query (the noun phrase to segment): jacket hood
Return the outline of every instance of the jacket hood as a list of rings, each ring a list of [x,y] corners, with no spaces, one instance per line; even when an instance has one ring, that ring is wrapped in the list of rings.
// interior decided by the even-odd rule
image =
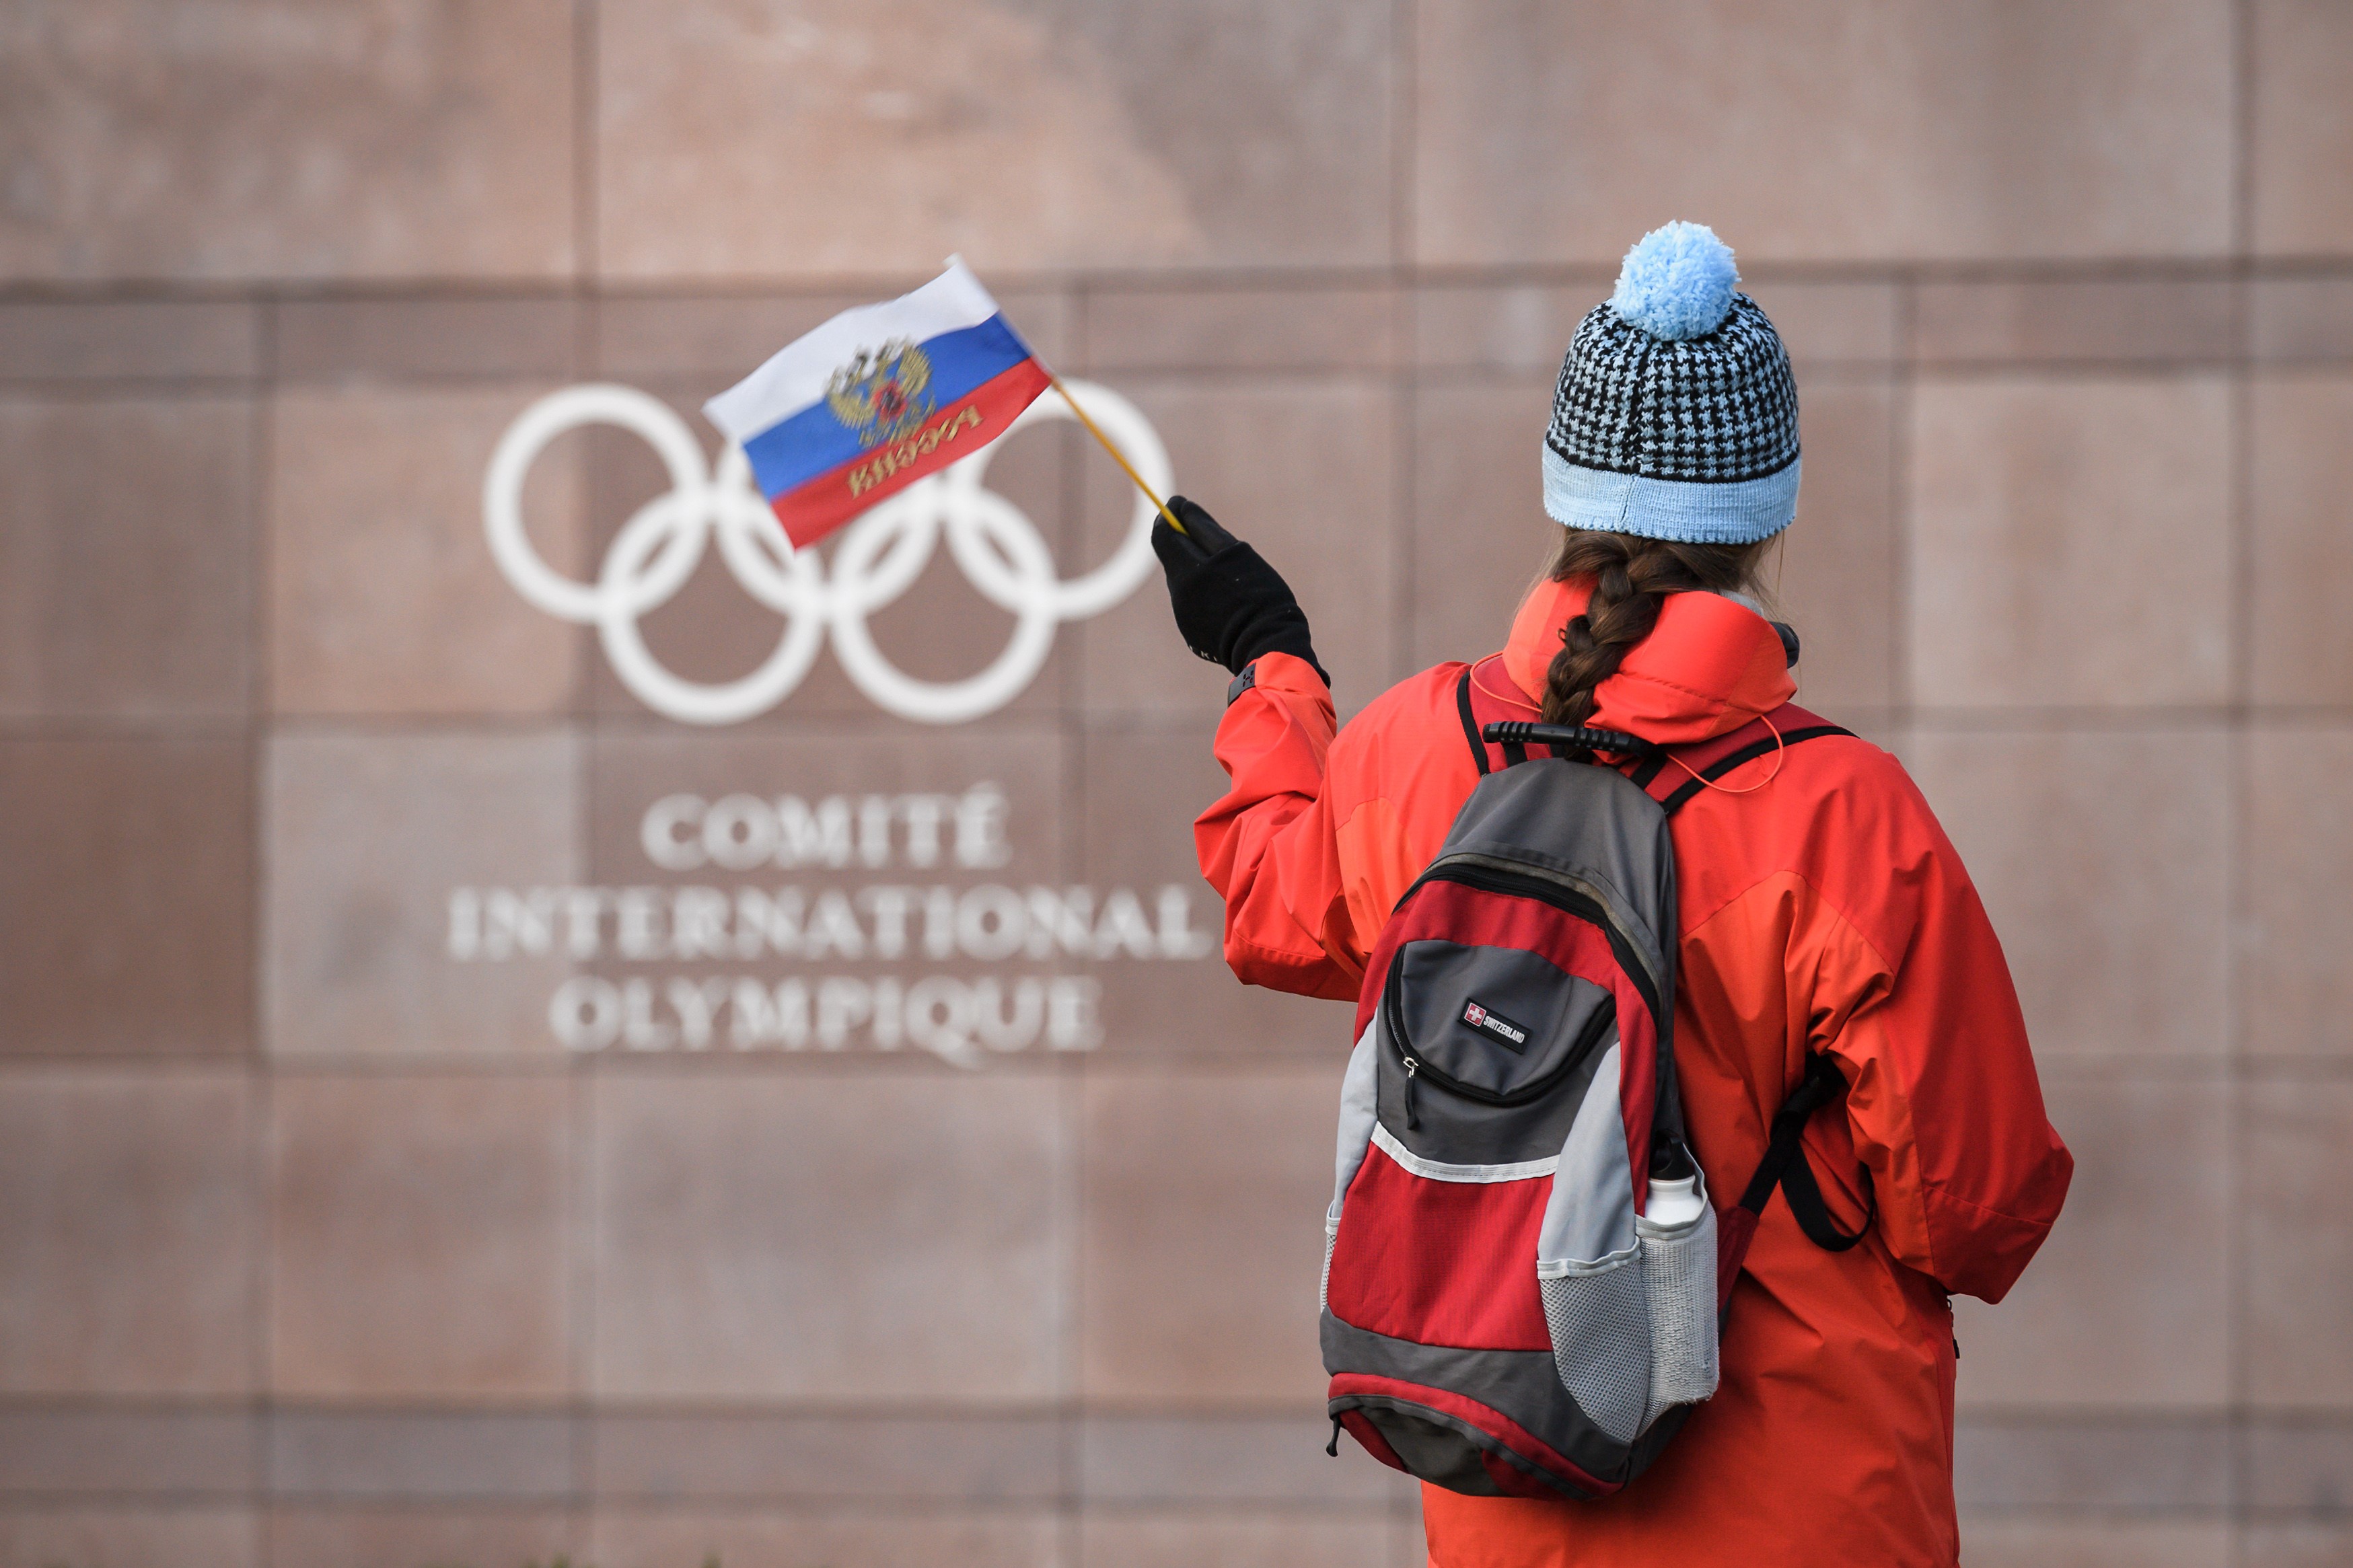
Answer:
[[[1733,600],[1706,591],[1669,595],[1651,635],[1628,652],[1617,673],[1599,684],[1591,724],[1667,744],[1690,743],[1729,731],[1789,700],[1797,690],[1779,637],[1766,617]],[[1505,674],[1537,706],[1567,623],[1585,610],[1592,587],[1591,578],[1538,582],[1521,605],[1502,658]]]

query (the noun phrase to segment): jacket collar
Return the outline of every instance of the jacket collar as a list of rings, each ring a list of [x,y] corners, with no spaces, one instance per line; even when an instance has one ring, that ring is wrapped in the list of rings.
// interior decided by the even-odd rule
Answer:
[[[1709,592],[1669,595],[1651,634],[1628,653],[1618,672],[1599,685],[1591,725],[1631,732],[1664,745],[1689,743],[1726,732],[1788,702],[1797,691],[1778,635],[1761,615],[1730,599]],[[1546,673],[1568,621],[1584,610],[1592,588],[1589,577],[1560,582],[1540,581],[1523,601],[1501,659],[1505,676],[1537,706]]]

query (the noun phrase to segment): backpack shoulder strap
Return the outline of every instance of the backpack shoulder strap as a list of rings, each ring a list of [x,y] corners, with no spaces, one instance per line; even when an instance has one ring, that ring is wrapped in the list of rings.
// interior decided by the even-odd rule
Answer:
[[[1458,712],[1478,773],[1483,776],[1491,772],[1488,748],[1482,736],[1482,726],[1474,710],[1472,696],[1472,666],[1466,664],[1457,683],[1456,695]]]
[[[1464,734],[1479,773],[1483,776],[1502,766],[1510,766],[1527,760],[1533,748],[1535,755],[1554,755],[1554,748],[1540,742],[1506,742],[1492,745],[1483,739],[1484,727],[1491,722],[1527,718],[1529,714],[1497,699],[1474,676],[1479,666],[1491,660],[1480,660],[1465,667],[1456,684],[1456,703]]]
[[[1737,1205],[1719,1215],[1717,1279],[1719,1312],[1725,1310],[1757,1226],[1776,1188],[1786,1194],[1793,1217],[1809,1239],[1826,1251],[1844,1252],[1859,1244],[1876,1218],[1876,1197],[1868,1165],[1860,1165],[1867,1207],[1862,1223],[1852,1234],[1841,1230],[1831,1216],[1802,1145],[1803,1131],[1815,1111],[1843,1098],[1849,1082],[1829,1054],[1817,1052],[1809,1057],[1805,1075],[1783,1102],[1771,1121],[1767,1148]]]
[[[1848,1250],[1859,1242],[1875,1216],[1875,1191],[1871,1187],[1868,1165],[1862,1166],[1868,1206],[1862,1225],[1852,1234],[1841,1231],[1831,1218],[1802,1147],[1803,1130],[1816,1110],[1843,1097],[1849,1083],[1831,1057],[1818,1051],[1809,1056],[1806,1075],[1785,1100],[1772,1121],[1767,1149],[1741,1199],[1740,1206],[1760,1216],[1777,1185],[1784,1191],[1801,1229],[1818,1246],[1833,1252]]]
[[[1629,775],[1672,816],[1713,782],[1751,760],[1780,749],[1827,736],[1851,736],[1852,732],[1791,703],[1724,734],[1693,744],[1663,749],[1642,761]]]

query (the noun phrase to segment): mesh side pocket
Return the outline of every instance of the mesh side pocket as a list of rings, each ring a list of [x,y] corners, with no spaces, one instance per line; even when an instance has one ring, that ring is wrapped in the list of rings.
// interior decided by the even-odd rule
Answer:
[[[1580,1271],[1538,1278],[1556,1368],[1563,1384],[1590,1420],[1614,1441],[1630,1444],[1641,1429],[1649,1401],[1651,1349],[1649,1314],[1642,1280],[1640,1247],[1632,1247],[1591,1265],[1572,1265]]]
[[[1319,1311],[1328,1308],[1329,1279],[1335,1248],[1339,1220],[1336,1215],[1327,1214],[1325,1224],[1325,1242],[1324,1250],[1321,1280],[1319,1284]]]
[[[1717,1300],[1715,1273],[1716,1224],[1712,1207],[1704,1206],[1696,1219],[1672,1230],[1655,1229],[1646,1221],[1638,1221],[1643,1286],[1650,1327],[1651,1355],[1645,1426],[1668,1406],[1702,1401],[1713,1394],[1719,1380]]]

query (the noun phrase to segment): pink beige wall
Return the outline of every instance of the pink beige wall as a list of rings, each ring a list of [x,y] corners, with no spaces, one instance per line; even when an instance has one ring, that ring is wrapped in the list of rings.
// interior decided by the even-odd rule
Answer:
[[[692,406],[832,309],[902,288],[960,248],[1055,363],[1134,399],[1198,496],[1293,575],[1348,706],[1428,661],[1491,648],[1545,543],[1535,452],[1558,352],[1636,234],[1674,216],[1717,226],[1799,361],[1809,479],[1782,587],[1806,640],[1804,699],[1902,752],[1975,869],[2010,950],[2078,1183],[2059,1231],[2010,1302],[1963,1312],[1958,1479],[1973,1563],[2306,1568],[2353,1560],[2353,9],[2324,0],[1608,4],[1493,0],[14,0],[0,15],[0,1564],[512,1566],[564,1551],[612,1568],[702,1564],[1416,1564],[1412,1495],[1359,1456],[1322,1457],[1312,1285],[1345,1013],[1239,990],[1213,961],[1120,956],[1060,964],[1100,985],[1100,1043],[948,1066],[907,1050],[565,1049],[544,1015],[567,980],[696,978],[695,965],[448,953],[452,889],[743,881],[649,867],[639,814],[663,794],[1006,791],[1008,866],[907,879],[1139,889],[1191,883],[1187,820],[1218,787],[1207,744],[1224,684],[1177,646],[1156,585],[1061,634],[1039,678],[1003,712],[946,732],[886,718],[828,660],[774,714],[716,731],[657,718],[617,684],[593,635],[526,606],[482,544],[480,484],[499,432],[543,391],[607,378]],[[644,449],[612,433],[559,442],[528,492],[538,547],[579,574],[660,484]],[[1021,438],[993,472],[1075,570],[1106,552],[1123,501],[1101,459],[1056,435]],[[670,668],[710,680],[751,668],[778,627],[711,561],[645,628]],[[977,668],[1008,626],[939,562],[875,626],[887,651],[933,679]]]

